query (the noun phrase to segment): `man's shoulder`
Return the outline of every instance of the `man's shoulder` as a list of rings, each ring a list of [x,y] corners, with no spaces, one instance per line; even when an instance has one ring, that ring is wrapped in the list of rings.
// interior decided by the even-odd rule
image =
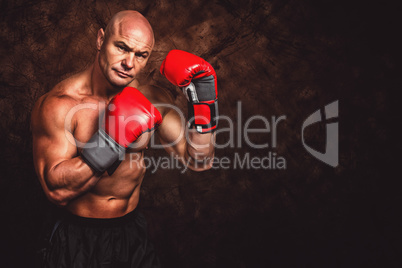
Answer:
[[[56,125],[65,119],[66,116],[71,109],[82,101],[79,96],[75,93],[78,86],[74,80],[66,79],[57,84],[54,88],[40,97],[36,102],[32,111],[31,119],[32,127],[36,125],[41,126],[44,124],[54,124]]]
[[[138,90],[153,104],[173,104],[174,100],[170,93],[165,89],[154,85],[142,85],[138,87]]]
[[[51,112],[63,111],[64,110],[80,103],[83,99],[83,94],[80,94],[86,86],[83,77],[83,72],[72,76],[60,82],[56,85],[50,91],[39,98],[35,105],[35,108],[39,109],[46,113]]]
[[[151,85],[143,85],[138,87],[138,90],[157,108],[163,116],[168,112],[174,103],[173,97],[171,95],[166,89],[157,86]]]
[[[56,87],[50,91],[39,98],[35,105],[34,110],[39,111],[46,114],[50,113],[61,112],[66,109],[70,108],[78,103],[78,101],[73,95],[68,93],[68,91]]]
[[[67,95],[61,95],[50,92],[42,96],[36,103],[32,112],[31,121],[32,127],[34,131],[36,126],[41,127],[48,125],[58,126],[64,119],[71,107],[73,107],[75,100]]]

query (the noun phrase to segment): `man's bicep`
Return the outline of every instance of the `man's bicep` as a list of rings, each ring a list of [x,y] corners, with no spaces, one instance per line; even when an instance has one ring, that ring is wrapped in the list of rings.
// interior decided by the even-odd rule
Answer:
[[[185,121],[183,117],[177,110],[171,109],[164,117],[162,123],[158,129],[157,133],[160,139],[161,144],[164,146],[165,150],[169,153],[173,153],[178,156],[183,157],[185,153],[186,147]]]
[[[38,172],[43,177],[51,169],[63,161],[73,158],[77,153],[73,135],[69,131],[65,129],[64,118],[64,113],[56,111],[46,112],[46,113],[39,111],[33,121],[33,142],[34,162]]]
[[[77,154],[76,147],[71,145],[67,138],[61,132],[50,136],[41,135],[37,137],[34,137],[34,160],[36,165],[40,165],[40,169],[48,170],[65,160],[71,159]]]

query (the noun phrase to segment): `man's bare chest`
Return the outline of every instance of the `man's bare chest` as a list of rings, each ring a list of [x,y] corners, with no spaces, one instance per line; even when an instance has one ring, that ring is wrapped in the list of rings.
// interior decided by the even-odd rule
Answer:
[[[100,103],[101,104],[88,104],[80,105],[74,113],[75,118],[72,118],[72,132],[74,139],[75,144],[79,152],[83,147],[100,128],[104,128],[104,104]],[[148,145],[152,135],[153,131],[144,133],[134,142],[126,149],[126,153],[134,153],[139,152],[145,149]],[[126,130],[124,129],[124,125],[118,126],[122,128],[120,132],[124,134]]]

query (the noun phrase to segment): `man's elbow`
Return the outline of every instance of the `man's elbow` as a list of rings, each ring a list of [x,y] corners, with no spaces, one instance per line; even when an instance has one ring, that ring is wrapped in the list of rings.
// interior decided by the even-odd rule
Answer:
[[[205,164],[201,165],[189,165],[187,166],[190,170],[198,172],[206,171],[212,168],[212,164]]]
[[[46,185],[47,186],[43,187],[47,197],[49,201],[57,205],[58,206],[62,207],[66,206],[69,200],[68,193],[64,188],[63,189],[59,183],[60,179],[54,175],[57,174],[51,170],[46,175],[44,179]]]
[[[200,155],[199,154],[197,158],[191,157],[190,158],[187,165],[189,169],[199,172],[208,170],[212,168],[213,167],[214,159],[214,155],[200,157]]]
[[[68,196],[62,193],[62,191],[58,190],[52,190],[54,191],[50,191],[47,193],[47,197],[49,201],[60,207],[64,207],[65,206],[68,204],[69,200]]]

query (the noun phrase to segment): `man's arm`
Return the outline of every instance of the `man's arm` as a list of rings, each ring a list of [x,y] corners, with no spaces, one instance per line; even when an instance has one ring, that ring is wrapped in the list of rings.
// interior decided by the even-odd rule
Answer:
[[[216,73],[213,67],[203,59],[190,53],[180,50],[171,50],[162,63],[160,71],[171,83],[181,88],[187,99],[188,103],[188,113],[186,130],[183,135],[184,124],[185,120],[176,109],[171,109],[164,118],[164,123],[160,131],[162,144],[174,143],[167,150],[172,151],[187,163],[189,167],[195,170],[203,170],[212,167],[213,161],[215,137],[214,132],[217,128],[218,106],[217,98],[218,94]],[[178,143],[174,144],[176,140]]]
[[[199,133],[193,129],[189,129],[186,127],[186,123],[180,111],[172,108],[168,110],[163,118],[163,122],[157,131],[160,140],[166,151],[181,160],[181,162],[193,170],[198,171],[206,170],[212,167],[214,154],[215,133]]]
[[[33,111],[32,116],[33,149],[34,159],[34,165],[43,189],[48,199],[52,202],[58,205],[63,206],[67,205],[69,201],[88,191],[98,182],[99,178],[89,166],[77,154],[77,146],[71,142],[75,140],[71,132],[71,127],[65,128],[65,119],[70,106],[68,97],[47,97],[43,101],[39,101]]]

